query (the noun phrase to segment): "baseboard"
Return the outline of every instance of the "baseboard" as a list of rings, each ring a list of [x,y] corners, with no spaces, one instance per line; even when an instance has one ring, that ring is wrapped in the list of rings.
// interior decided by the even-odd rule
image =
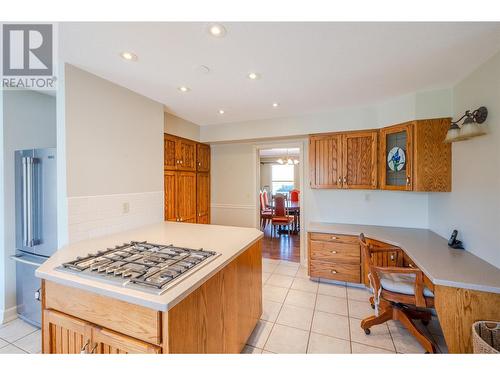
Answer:
[[[0,310],[0,324],[3,324],[11,321],[16,319],[17,317],[17,306],[15,306],[5,310]]]

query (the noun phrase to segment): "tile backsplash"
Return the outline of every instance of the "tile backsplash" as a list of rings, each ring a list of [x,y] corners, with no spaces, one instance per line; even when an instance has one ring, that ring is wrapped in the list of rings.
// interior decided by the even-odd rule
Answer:
[[[101,236],[131,229],[145,225],[156,223],[163,220],[163,207],[164,197],[162,191],[154,192],[108,195],[96,196],[74,197],[68,198],[68,219],[69,243],[72,243]]]

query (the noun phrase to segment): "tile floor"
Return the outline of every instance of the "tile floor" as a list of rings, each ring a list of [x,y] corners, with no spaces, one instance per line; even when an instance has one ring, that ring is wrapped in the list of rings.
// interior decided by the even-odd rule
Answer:
[[[268,259],[263,259],[263,314],[242,353],[416,353],[424,353],[423,349],[401,324],[393,321],[373,327],[371,335],[366,336],[359,326],[361,319],[373,313],[368,300],[369,294],[367,290],[345,285],[311,281],[308,277],[306,269],[293,262]],[[41,337],[40,330],[19,319],[0,326],[0,353],[41,353]],[[438,320],[434,320],[426,327],[421,327],[424,333],[435,342],[440,352],[447,352]]]
[[[263,263],[263,312],[262,316],[242,353],[260,354],[275,353],[423,353],[424,349],[420,345],[399,322],[390,321],[384,324],[373,327],[368,337],[360,327],[361,319],[373,314],[368,299],[370,295],[368,290],[342,284],[333,284],[309,280],[306,269],[297,263],[264,258]],[[420,326],[423,332],[434,341],[440,352],[447,353],[441,329],[437,320],[433,320],[427,327]]]

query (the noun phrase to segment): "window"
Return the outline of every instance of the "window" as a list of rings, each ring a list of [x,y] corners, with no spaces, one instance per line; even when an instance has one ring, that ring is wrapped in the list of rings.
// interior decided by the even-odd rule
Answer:
[[[294,165],[272,165],[272,194],[280,193],[284,193],[285,194],[294,189]]]

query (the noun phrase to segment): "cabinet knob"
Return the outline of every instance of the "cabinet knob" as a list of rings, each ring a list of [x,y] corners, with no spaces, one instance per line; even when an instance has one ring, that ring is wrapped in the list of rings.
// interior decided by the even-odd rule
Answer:
[[[331,271],[332,274],[336,274],[338,272],[335,270],[331,270]]]
[[[345,176],[343,178],[343,182],[344,184],[347,183],[347,180]]]
[[[407,176],[406,183],[408,185],[410,185],[410,176]]]
[[[183,164],[183,160],[180,160],[180,164]]]
[[[334,240],[338,239],[338,237],[336,236],[332,236],[331,239]]]
[[[90,342],[91,341],[87,341],[85,345],[81,348],[80,353],[81,354],[87,354],[87,347],[89,346]]]
[[[337,251],[333,250],[330,252],[333,254],[337,254]]]
[[[342,178],[340,177],[338,177],[338,184],[341,184],[342,182]]]
[[[92,349],[90,353],[93,354],[94,354],[98,346],[97,342]]]

